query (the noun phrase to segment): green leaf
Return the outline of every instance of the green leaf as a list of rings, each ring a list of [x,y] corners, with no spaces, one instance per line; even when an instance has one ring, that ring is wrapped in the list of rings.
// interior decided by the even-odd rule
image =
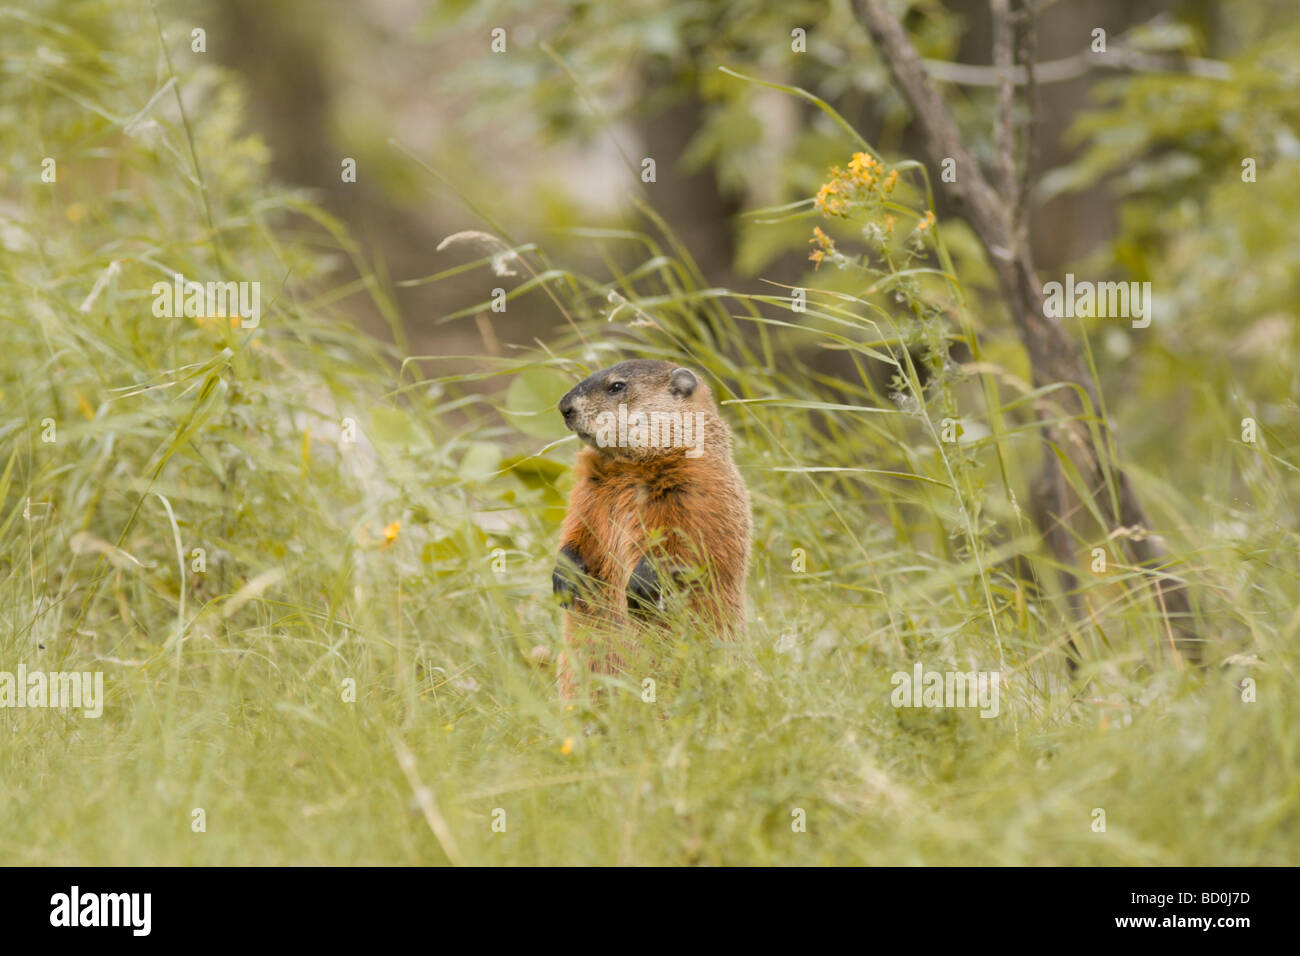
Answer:
[[[406,410],[399,408],[381,408],[373,409],[370,415],[370,437],[377,442],[407,448],[420,443],[422,436],[417,424]]]
[[[485,442],[475,442],[470,444],[461,461],[458,473],[461,479],[467,481],[481,481],[491,477],[497,472],[502,456],[500,448],[496,444]]]
[[[573,385],[571,379],[554,368],[539,367],[529,369],[521,373],[513,380],[506,393],[504,415],[511,425],[528,435],[541,438],[560,438],[567,433],[556,407],[557,402]]]

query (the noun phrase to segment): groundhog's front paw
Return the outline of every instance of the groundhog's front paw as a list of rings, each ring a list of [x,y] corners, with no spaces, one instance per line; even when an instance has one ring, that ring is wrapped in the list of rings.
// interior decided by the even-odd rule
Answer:
[[[628,611],[634,614],[644,615],[654,611],[664,611],[665,601],[658,574],[647,558],[643,557],[635,567],[630,578],[627,590]]]
[[[557,563],[553,573],[553,591],[562,607],[569,608],[581,597],[581,581],[588,571],[585,564],[576,549],[570,545],[561,549]]]

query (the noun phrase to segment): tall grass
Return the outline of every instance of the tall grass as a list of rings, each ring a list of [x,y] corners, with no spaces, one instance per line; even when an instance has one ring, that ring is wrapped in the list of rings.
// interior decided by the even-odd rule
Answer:
[[[1295,862],[1297,849],[1297,556],[1294,464],[1283,451],[1231,441],[1231,408],[1187,438],[1180,482],[1160,476],[1137,447],[1123,450],[1185,576],[1197,589],[1209,667],[1187,668],[1169,650],[1147,578],[1114,562],[1081,585],[1087,621],[1072,621],[1040,554],[1038,587],[1012,573],[1009,558],[1032,543],[1026,504],[1039,449],[1029,391],[1011,362],[978,352],[983,327],[964,301],[953,267],[867,295],[856,277],[789,310],[790,289],[744,295],[714,290],[648,214],[644,232],[588,231],[609,254],[609,275],[579,276],[530,246],[507,261],[519,277],[495,276],[502,248],[482,238],[484,294],[501,283],[556,306],[544,349],[508,357],[476,356],[478,372],[447,374],[439,356],[409,357],[362,336],[346,319],[359,297],[393,316],[391,294],[344,228],[301,197],[266,185],[264,149],[237,134],[241,105],[225,77],[182,56],[184,36],[161,17],[171,68],[148,7],[61,3],[58,19],[5,12],[4,126],[0,276],[6,350],[0,365],[0,670],[103,670],[109,699],[99,720],[71,711],[0,708],[0,861],[37,864],[392,863],[925,863],[1182,864]],[[548,586],[573,453],[552,406],[575,377],[631,354],[691,362],[717,386],[754,502],[749,640],[733,655],[709,646],[678,647],[683,679],[647,704],[630,678],[593,708],[560,704],[541,648],[556,648],[561,618]],[[261,281],[265,314],[255,330],[215,318],[155,318],[150,287],[179,271],[189,278]],[[927,669],[1002,671],[1000,714],[891,706],[891,675],[921,661]],[[827,377],[799,358],[811,347],[845,351],[858,377]],[[942,361],[954,326],[984,364],[960,375]],[[972,440],[942,442],[941,419],[956,416]],[[928,204],[914,170],[902,194],[918,213]],[[1062,652],[1068,635],[1081,645],[1082,668],[1071,676]],[[41,157],[57,158],[58,182],[40,182]]]

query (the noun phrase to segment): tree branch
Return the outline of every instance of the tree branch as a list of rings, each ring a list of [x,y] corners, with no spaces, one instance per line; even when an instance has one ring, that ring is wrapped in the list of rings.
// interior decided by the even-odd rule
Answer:
[[[1172,54],[1153,54],[1113,44],[1106,53],[1094,53],[1087,49],[1068,57],[1036,64],[1037,81],[1045,85],[1077,79],[1095,70],[1185,74],[1221,81],[1231,80],[1233,73],[1231,66],[1220,61]],[[937,80],[968,86],[997,86],[1001,80],[998,67],[956,63],[926,58],[923,63],[930,74]],[[1012,69],[1012,85],[1022,86],[1028,83],[1028,74],[1024,66]]]
[[[992,19],[993,57],[998,79],[997,94],[996,139],[1000,168],[1001,187],[1008,214],[1010,231],[1014,234],[1014,220],[1012,214],[1019,204],[1016,196],[1017,184],[1015,165],[1014,88],[1011,76],[1014,65],[1014,29],[1011,21],[1010,0],[990,0],[990,10]]]
[[[1102,514],[1112,511],[1109,521],[1119,525],[1151,527],[1128,476],[1113,460],[1109,472],[1084,420],[1086,414],[1096,414],[1101,406],[1079,349],[1046,310],[1027,235],[1014,232],[997,195],[963,143],[955,123],[925,65],[884,0],[856,0],[860,16],[929,144],[932,162],[953,158],[958,172],[951,193],[986,250],[1031,363],[1036,386],[1067,382],[1075,387],[1060,394],[1066,413],[1045,430],[1056,449],[1081,453],[1078,469]],[[1069,490],[1054,450],[1048,448],[1044,456],[1044,470],[1039,486],[1039,526],[1061,569],[1061,587],[1076,607],[1074,542],[1066,524]],[[1135,559],[1152,571],[1157,600],[1171,644],[1197,658],[1199,650],[1189,629],[1192,615],[1185,586],[1153,566],[1163,564],[1164,550],[1157,535],[1139,535],[1126,542]],[[1108,422],[1100,422],[1101,448],[1110,447]],[[1113,480],[1118,508],[1111,509],[1107,489]],[[1181,631],[1176,642],[1170,622]]]
[[[1037,127],[1040,108],[1040,98],[1036,70],[1038,17],[1039,9],[1038,0],[1026,0],[1019,13],[1023,23],[1022,46],[1020,52],[1020,60],[1026,75],[1025,93],[1028,115],[1024,126],[1022,171],[1021,182],[1017,195],[1018,203],[1013,217],[1013,231],[1016,241],[1029,243],[1029,199],[1032,189],[1032,171],[1037,161]]]

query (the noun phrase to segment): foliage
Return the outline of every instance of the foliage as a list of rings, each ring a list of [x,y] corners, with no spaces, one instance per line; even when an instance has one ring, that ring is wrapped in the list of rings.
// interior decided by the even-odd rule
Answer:
[[[0,858],[11,863],[925,863],[1202,864],[1294,862],[1299,830],[1297,772],[1295,464],[1288,448],[1230,441],[1239,413],[1227,393],[1193,382],[1205,419],[1173,453],[1169,477],[1144,474],[1141,491],[1180,519],[1170,545],[1211,597],[1201,619],[1212,667],[1193,671],[1171,657],[1143,575],[1117,565],[1087,581],[1084,670],[1072,681],[1062,665],[1063,612],[1000,568],[1028,534],[1017,504],[1037,463],[1022,407],[1033,396],[981,343],[918,167],[896,162],[898,191],[825,232],[853,262],[793,314],[791,293],[728,295],[713,291],[663,232],[586,230],[588,244],[634,250],[635,265],[593,278],[522,246],[510,257],[491,239],[476,266],[486,282],[554,306],[560,331],[530,353],[478,359],[476,372],[444,372],[440,355],[405,361],[344,321],[357,297],[392,312],[383,274],[343,227],[299,196],[268,186],[259,141],[239,134],[240,104],[226,75],[185,58],[185,31],[143,7],[92,2],[5,12],[0,108],[5,114],[0,181],[0,291],[7,349],[0,366],[0,669],[103,670],[109,696],[101,719],[56,710],[0,709]],[[573,443],[560,441],[552,403],[575,376],[630,354],[690,361],[718,387],[755,504],[750,638],[738,649],[679,646],[683,678],[648,707],[628,680],[594,710],[561,705],[536,647],[555,648],[561,615],[548,590]],[[914,665],[1003,671],[1000,714],[891,706],[891,675]],[[261,325],[153,315],[151,285],[180,271],[188,278],[260,281],[266,291]],[[795,342],[843,352],[857,377],[832,381],[795,357]],[[1168,421],[1177,408],[1107,385],[1121,416]],[[985,370],[943,368],[941,344],[959,333]],[[953,449],[941,439],[942,419],[958,410],[967,434]],[[793,214],[806,254],[815,184]],[[897,400],[879,392],[868,363],[889,364]],[[937,375],[924,383],[904,346],[917,344]],[[1293,368],[1290,338],[1272,344],[1272,360]],[[42,156],[58,159],[58,182],[39,181]],[[1279,402],[1290,379],[1277,372],[1268,401]],[[808,833],[792,832],[793,810],[807,811]],[[1257,682],[1258,702],[1243,702],[1244,678]],[[1106,809],[1107,832],[1093,832],[1094,808]],[[206,810],[206,832],[192,831],[193,809]],[[862,144],[840,140],[841,164]]]

